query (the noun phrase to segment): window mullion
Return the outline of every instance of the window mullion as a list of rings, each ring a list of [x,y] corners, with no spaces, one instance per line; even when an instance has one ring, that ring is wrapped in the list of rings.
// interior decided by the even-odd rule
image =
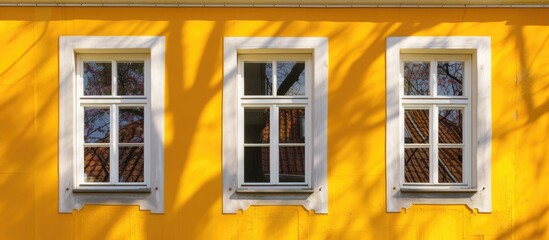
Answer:
[[[118,168],[119,156],[119,148],[118,143],[119,137],[118,115],[119,109],[116,104],[112,104],[111,107],[111,114],[112,112],[111,121],[111,152],[110,173],[110,177],[111,183],[118,183],[119,179],[118,172],[119,172]]]
[[[439,125],[438,118],[438,107],[437,105],[433,105],[431,109],[431,125],[430,127],[433,134],[431,134],[431,149],[430,160],[431,178],[430,182],[433,183],[438,183],[438,136],[439,132],[438,123]]]
[[[429,75],[430,77],[431,96],[436,97],[438,94],[437,89],[438,91],[437,73],[437,65],[436,67],[437,62],[433,60],[433,61],[430,62],[430,70],[431,74]]]
[[[270,150],[270,184],[279,184],[279,142],[278,136],[279,128],[278,119],[279,109],[277,105],[271,105],[270,124],[270,143],[271,141]]]
[[[118,83],[117,79],[118,75],[117,70],[117,64],[116,60],[112,60],[111,65],[112,63],[111,70],[112,68],[111,74],[112,74],[111,76],[112,96],[116,96],[117,94],[117,83]]]
[[[277,94],[277,81],[278,81],[276,72],[277,66],[277,61],[272,61],[272,92],[272,96],[276,96]]]

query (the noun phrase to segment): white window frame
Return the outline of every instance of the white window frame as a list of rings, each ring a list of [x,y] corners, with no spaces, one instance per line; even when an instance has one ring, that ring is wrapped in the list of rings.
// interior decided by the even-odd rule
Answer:
[[[387,37],[387,44],[386,82],[387,114],[386,137],[387,190],[387,212],[400,212],[402,208],[408,208],[413,204],[465,204],[472,209],[476,209],[480,212],[491,212],[491,70],[491,45],[489,37]],[[463,183],[457,184],[442,184],[433,179],[439,172],[432,174],[437,168],[437,159],[430,161],[431,180],[430,184],[404,183],[404,110],[410,108],[430,109],[430,126],[431,140],[438,135],[432,131],[438,131],[438,115],[436,111],[439,106],[451,108],[455,107],[464,108],[463,136]],[[425,59],[432,61],[462,60],[466,62],[464,89],[464,96],[446,97],[436,96],[434,72],[431,72],[431,96],[404,96],[403,69],[403,59]],[[429,144],[436,144],[437,140],[432,140]],[[430,158],[438,158],[432,153]],[[435,68],[431,62],[431,71]],[[468,72],[467,65],[471,66]]]
[[[139,205],[141,210],[149,210],[153,213],[160,213],[164,211],[163,200],[164,194],[163,171],[164,125],[164,88],[165,42],[164,37],[87,37],[61,36],[59,43],[60,64],[59,91],[59,193],[59,213],[70,213],[74,209],[79,210],[86,204]],[[116,177],[111,176],[109,183],[92,183],[83,181],[83,113],[84,106],[109,106],[111,118],[111,136],[110,147],[115,146],[117,122],[113,121],[117,116],[116,106],[139,106],[144,106],[144,173],[144,183],[120,183],[116,181]],[[145,92],[143,96],[82,96],[82,65],[84,60],[105,60],[114,62],[118,60],[140,60],[145,62]],[[117,166],[111,166],[111,175],[117,175]],[[115,75],[112,79],[114,90],[116,84]],[[116,65],[113,65],[113,76],[116,71]]]
[[[245,210],[251,205],[301,205],[318,213],[327,213],[327,184],[326,177],[327,161],[326,142],[327,128],[327,39],[319,37],[225,37],[224,42],[224,76],[223,99],[223,213],[235,213],[239,210]],[[283,183],[273,182],[266,184],[244,183],[243,170],[243,107],[251,105],[265,107],[270,106],[291,107],[305,107],[306,135],[306,170],[305,183]],[[297,97],[287,96],[272,97],[250,96],[243,96],[243,79],[241,75],[243,68],[243,61],[263,60],[304,60],[306,64],[306,95]],[[275,107],[271,111],[271,123],[277,122],[278,115]]]
[[[244,95],[244,83],[239,85],[239,106],[238,118],[244,120],[244,108],[270,108],[270,140],[269,144],[270,150],[270,183],[246,183],[244,180],[244,145],[252,145],[244,143],[244,121],[238,121],[238,168],[238,190],[255,190],[280,188],[289,189],[311,189],[311,148],[310,143],[312,139],[311,130],[311,105],[312,65],[311,54],[269,54],[241,54],[238,58],[238,78],[239,84],[244,82],[243,70],[244,72],[244,62],[273,62],[272,73],[272,95]],[[284,183],[278,181],[279,163],[278,149],[281,145],[278,142],[279,114],[279,108],[304,108],[305,110],[305,171],[305,182],[301,183]],[[305,95],[301,96],[275,96],[277,89],[276,61],[296,61],[305,63]]]
[[[77,142],[76,179],[76,183],[74,187],[77,191],[82,191],[98,189],[118,189],[129,190],[150,191],[150,163],[151,159],[150,155],[150,118],[151,114],[150,107],[150,60],[148,55],[142,54],[77,54],[77,97],[76,101],[77,111],[76,118],[77,132]],[[110,111],[110,140],[107,146],[111,149],[110,160],[110,178],[109,182],[85,182],[84,179],[84,132],[84,108],[89,107],[108,108]],[[144,182],[140,183],[134,182],[119,182],[118,155],[119,148],[118,137],[119,131],[118,120],[120,107],[143,107],[144,111],[144,142],[130,145],[142,145],[144,148]],[[92,95],[88,96],[83,94],[83,66],[85,61],[110,62],[112,67],[111,75],[112,83],[112,94],[96,96]],[[116,94],[117,86],[117,63],[120,61],[124,62],[137,61],[144,63],[144,95],[138,95],[120,96]],[[90,145],[99,145],[97,144],[87,144]]]

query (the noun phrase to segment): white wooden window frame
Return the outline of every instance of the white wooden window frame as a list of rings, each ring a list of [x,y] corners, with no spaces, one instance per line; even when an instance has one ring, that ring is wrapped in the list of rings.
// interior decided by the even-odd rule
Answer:
[[[153,213],[162,213],[164,208],[163,200],[164,194],[163,170],[164,126],[164,82],[165,48],[164,37],[96,37],[62,36],[59,42],[60,71],[59,82],[59,202],[59,213],[70,213],[74,209],[79,210],[86,204],[133,205],[139,205],[141,210],[149,210]],[[111,177],[109,183],[92,183],[83,181],[83,110],[84,106],[101,106],[111,108],[111,136],[110,147],[116,147],[118,122],[116,120],[118,107],[131,106],[144,106],[144,135],[145,167],[144,175],[145,181],[141,183],[118,183],[117,178],[117,166],[111,166]],[[114,61],[121,60],[139,60],[145,62],[145,94],[141,96],[83,96],[82,77],[82,65],[84,60]],[[115,75],[112,79],[113,95],[116,84]],[[116,74],[116,65],[113,65],[113,75]]]
[[[444,189],[467,189],[471,188],[471,162],[472,158],[470,149],[471,143],[471,126],[471,55],[455,54],[401,54],[400,69],[400,76],[404,76],[404,62],[430,62],[429,74],[430,90],[430,95],[404,95],[404,89],[403,78],[401,78],[400,90],[401,106],[400,112],[404,112],[407,110],[429,110],[429,143],[423,144],[408,144],[404,142],[404,117],[400,122],[399,129],[401,137],[400,142],[401,148],[399,149],[400,153],[400,188],[405,190],[420,190],[427,187],[431,190],[435,188]],[[462,96],[448,96],[438,95],[437,90],[437,62],[456,61],[464,63],[462,91]],[[405,156],[404,150],[407,148],[426,148],[428,145],[430,158],[429,165],[429,171],[430,183],[409,183],[405,182],[404,166]],[[462,183],[438,183],[438,150],[442,147],[453,148],[463,148],[462,171]],[[439,132],[438,113],[440,109],[462,109],[463,129],[464,130],[461,144],[440,144],[438,141]]]
[[[150,191],[150,123],[150,61],[148,55],[140,54],[78,54],[77,57],[77,106],[76,122],[77,128],[77,143],[76,178],[74,189],[78,191],[86,191],[101,190],[110,188],[114,191],[123,189],[128,191],[133,189],[143,191]],[[84,95],[83,78],[83,64],[88,61],[105,62],[110,62],[112,67],[111,75],[112,83],[111,95]],[[106,146],[110,148],[110,177],[109,182],[85,182],[84,169],[84,146]],[[144,146],[144,182],[119,182],[119,170],[118,166],[119,160],[119,146]],[[109,143],[84,143],[84,108],[97,108],[108,108],[110,112],[110,138]],[[117,88],[117,62],[144,62],[144,95],[133,95],[121,96],[116,94]],[[143,107],[144,111],[144,139],[143,143],[119,143],[119,109],[122,107]]]
[[[387,212],[399,212],[403,208],[408,208],[413,204],[465,204],[472,209],[476,209],[480,212],[491,212],[491,67],[491,45],[489,37],[387,37],[387,44],[386,72],[387,76],[386,89],[387,106],[386,145],[387,185]],[[432,172],[430,176],[431,180],[429,184],[411,183],[404,183],[404,110],[410,108],[430,109],[430,124],[431,140],[438,135],[432,131],[438,131],[438,113],[436,109],[443,108],[464,108],[463,145],[464,149],[463,156],[463,184],[447,184],[437,183]],[[403,67],[403,61],[414,60],[440,61],[459,60],[460,58],[466,62],[464,89],[464,96],[437,96],[435,85],[431,85],[431,96],[404,96]],[[438,157],[431,152],[431,158],[437,158],[430,161],[431,170],[436,172]],[[430,80],[431,84],[436,81],[434,77],[435,72],[431,72]],[[433,139],[430,143],[435,147],[437,142]],[[431,71],[436,67],[431,62]],[[466,70],[469,63],[470,71]]]
[[[239,106],[238,118],[244,120],[244,108],[270,108],[270,141],[266,144],[249,144],[244,143],[244,121],[238,121],[238,152],[238,190],[259,190],[268,188],[302,189],[311,189],[311,148],[310,144],[312,137],[310,133],[312,124],[311,119],[310,100],[312,80],[312,62],[310,54],[241,54],[238,58],[238,79],[239,83],[244,83],[244,63],[253,62],[272,62],[272,95],[244,95],[244,84],[239,84]],[[276,64],[280,61],[293,61],[305,63],[305,95],[291,96],[286,95],[280,96],[276,96],[277,88],[277,83]],[[270,149],[270,182],[266,183],[249,182],[245,182],[244,177],[244,146],[258,146],[268,146]],[[305,182],[279,182],[279,158],[278,149],[282,146],[301,146],[305,147]],[[279,108],[301,108],[305,109],[305,143],[279,143],[278,133],[279,125]]]
[[[327,133],[327,81],[328,45],[327,38],[317,37],[225,37],[224,42],[224,76],[223,99],[223,213],[235,213],[239,210],[245,210],[251,205],[301,205],[318,213],[327,213],[327,183],[326,179],[327,167],[326,137]],[[245,183],[243,176],[243,112],[244,106],[256,106],[269,107],[274,106],[271,111],[271,123],[278,122],[277,107],[306,107],[306,132],[306,170],[305,183],[280,183],[276,181],[267,184]],[[306,96],[243,96],[243,79],[241,75],[243,68],[243,61],[258,61],[265,60],[302,60],[306,62]],[[271,142],[271,146],[278,147],[276,143]]]

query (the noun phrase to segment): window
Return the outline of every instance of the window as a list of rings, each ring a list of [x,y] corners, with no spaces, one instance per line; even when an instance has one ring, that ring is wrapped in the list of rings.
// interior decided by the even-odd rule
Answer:
[[[163,113],[164,39],[160,37],[61,37],[60,42],[60,171],[60,212],[70,212],[74,209],[79,209],[85,204],[131,204],[138,205],[143,209],[159,213],[163,211]]]
[[[223,140],[223,201],[224,213],[235,213],[239,209],[245,210],[249,205],[302,205],[319,213],[327,213],[326,156],[326,113],[327,43],[325,38],[225,38]]]
[[[77,185],[75,191],[81,191],[106,188],[117,189],[132,189],[142,191],[150,191],[148,185],[150,157],[150,135],[149,130],[150,115],[149,80],[150,64],[146,55],[79,54],[77,64],[77,143]]]
[[[389,37],[387,42],[387,211],[396,212],[413,204],[465,204],[482,212],[491,212],[490,163],[491,114],[490,109],[490,38],[480,37]]]
[[[308,96],[310,92],[311,63],[310,55],[291,55],[254,54],[250,55],[241,55],[239,61],[239,80],[243,89],[240,99],[239,115],[243,116],[238,134],[242,135],[239,150],[243,151],[239,155],[239,189],[249,188],[296,187],[310,189],[310,143],[310,100]]]

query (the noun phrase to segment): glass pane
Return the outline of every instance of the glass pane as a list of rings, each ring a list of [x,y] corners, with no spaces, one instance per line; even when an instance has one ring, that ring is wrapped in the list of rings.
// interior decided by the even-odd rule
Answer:
[[[270,156],[269,147],[244,147],[244,181],[248,183],[253,182],[270,182]]]
[[[405,148],[405,182],[422,183],[427,183],[430,181],[429,176],[429,148]]]
[[[269,123],[270,115],[269,108],[256,109],[246,108],[244,111],[244,137],[245,143],[269,143],[269,139],[270,129]]]
[[[301,108],[295,109],[284,108],[280,108],[279,113],[279,139],[280,143],[305,143],[305,109]]]
[[[110,136],[110,110],[107,108],[92,108],[84,107],[84,143],[108,143]]]
[[[279,147],[279,182],[305,182],[305,147]]]
[[[84,182],[109,182],[110,160],[110,156],[109,147],[84,147]]]
[[[464,62],[438,62],[437,67],[437,94],[447,96],[463,96],[463,74]]]
[[[111,95],[112,89],[112,84],[111,80],[112,76],[111,62],[97,62],[91,61],[89,62],[84,62],[83,65],[84,95]]]
[[[429,110],[425,109],[423,110],[405,110],[405,132],[404,137],[405,143],[429,143]]]
[[[144,62],[118,62],[118,66],[117,93],[119,95],[144,95]]]
[[[119,112],[119,143],[144,143],[144,107],[120,107]]]
[[[244,95],[272,95],[272,63],[244,63]]]
[[[462,123],[463,114],[461,109],[445,109],[439,111],[439,143],[462,143],[462,135],[463,131],[462,127],[463,121]]]
[[[462,165],[463,167],[462,160],[462,148],[439,148],[438,176],[439,183],[463,183],[462,175],[463,171]]]
[[[144,182],[144,146],[136,146],[134,147],[119,147],[119,182]]]
[[[430,62],[404,62],[404,95],[430,95],[430,81],[429,83]]]
[[[277,95],[305,95],[305,62],[285,61],[278,61],[277,64]]]

